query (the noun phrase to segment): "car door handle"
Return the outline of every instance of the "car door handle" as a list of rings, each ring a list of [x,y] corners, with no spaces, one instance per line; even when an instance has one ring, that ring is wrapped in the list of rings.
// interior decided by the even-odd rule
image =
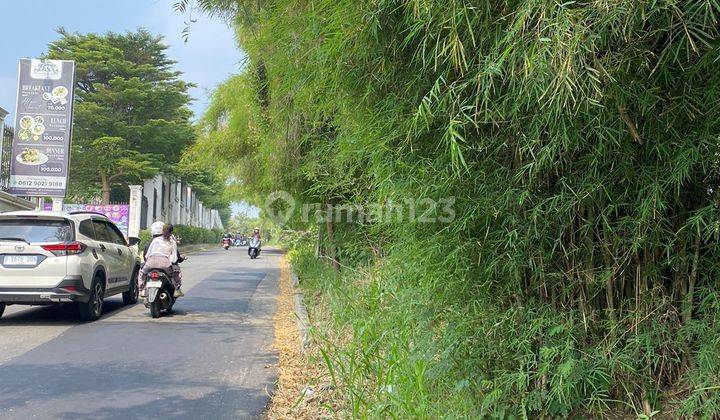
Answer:
[[[100,244],[99,247],[103,252],[106,251],[106,247],[102,244]]]

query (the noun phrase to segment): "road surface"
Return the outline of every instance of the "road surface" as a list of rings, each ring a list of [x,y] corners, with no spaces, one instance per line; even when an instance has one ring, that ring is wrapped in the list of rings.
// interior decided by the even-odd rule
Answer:
[[[0,321],[0,419],[59,418],[125,419],[176,418],[256,418],[261,415],[273,390],[277,373],[277,356],[271,348],[273,337],[273,318],[279,286],[279,253],[267,249],[258,260],[250,261],[244,249],[218,250],[194,254],[182,265],[186,296],[177,302],[172,316],[153,320],[143,305],[123,306],[120,296],[106,300],[102,320],[90,323],[79,323],[73,307],[42,307],[10,306]]]

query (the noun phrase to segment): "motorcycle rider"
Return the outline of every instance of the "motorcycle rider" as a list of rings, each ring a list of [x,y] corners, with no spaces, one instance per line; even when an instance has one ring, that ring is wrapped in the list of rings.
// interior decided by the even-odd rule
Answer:
[[[260,229],[256,226],[253,231],[253,233],[249,240],[248,255],[250,255],[250,251],[254,240],[256,239],[258,244],[257,248],[258,252],[259,255],[260,251],[260,246],[261,242]]]
[[[233,241],[232,236],[230,233],[225,233],[222,238],[221,240],[221,244],[224,248],[227,244],[227,247],[229,247],[233,245]]]
[[[180,297],[185,295],[182,289],[182,282],[181,273],[178,264],[185,259],[178,252],[178,242],[173,233],[174,228],[172,224],[164,224],[163,222],[157,221],[151,225],[151,233],[153,237],[152,241],[147,245],[143,253],[145,262],[139,274],[139,287],[143,296],[145,295],[145,282],[147,274],[151,269],[162,269],[171,277],[175,290],[174,297]]]

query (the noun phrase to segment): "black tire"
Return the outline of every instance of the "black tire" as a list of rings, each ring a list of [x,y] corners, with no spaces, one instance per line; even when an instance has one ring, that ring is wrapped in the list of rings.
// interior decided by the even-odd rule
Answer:
[[[158,301],[158,297],[156,297],[156,300],[150,303],[150,309],[151,317],[154,318],[159,318],[161,313],[160,304]]]
[[[0,316],[1,318],[5,310],[6,306],[5,304],[0,304]]]
[[[130,285],[130,289],[127,291],[122,293],[122,297],[124,305],[133,305],[137,303],[139,295],[139,290],[137,285],[138,269],[136,268],[133,272]]]
[[[104,285],[101,277],[96,276],[91,286],[90,295],[89,299],[87,303],[79,303],[78,306],[80,318],[85,321],[93,321],[99,319],[102,314],[104,298]]]

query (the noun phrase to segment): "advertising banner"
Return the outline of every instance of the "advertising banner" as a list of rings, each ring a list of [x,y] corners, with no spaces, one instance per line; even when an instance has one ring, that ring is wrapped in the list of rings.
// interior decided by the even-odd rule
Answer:
[[[72,124],[72,112],[75,64],[71,61],[31,59],[21,59],[19,66],[18,91],[14,134],[10,168],[9,192],[14,195],[33,196],[64,197],[66,193]]]
[[[100,205],[86,204],[63,204],[63,211],[68,212],[84,211],[88,212],[92,212],[105,215],[110,220],[115,223],[124,235],[128,238],[129,210],[129,204],[123,204]],[[48,211],[52,210],[52,203],[44,203],[44,210]]]

